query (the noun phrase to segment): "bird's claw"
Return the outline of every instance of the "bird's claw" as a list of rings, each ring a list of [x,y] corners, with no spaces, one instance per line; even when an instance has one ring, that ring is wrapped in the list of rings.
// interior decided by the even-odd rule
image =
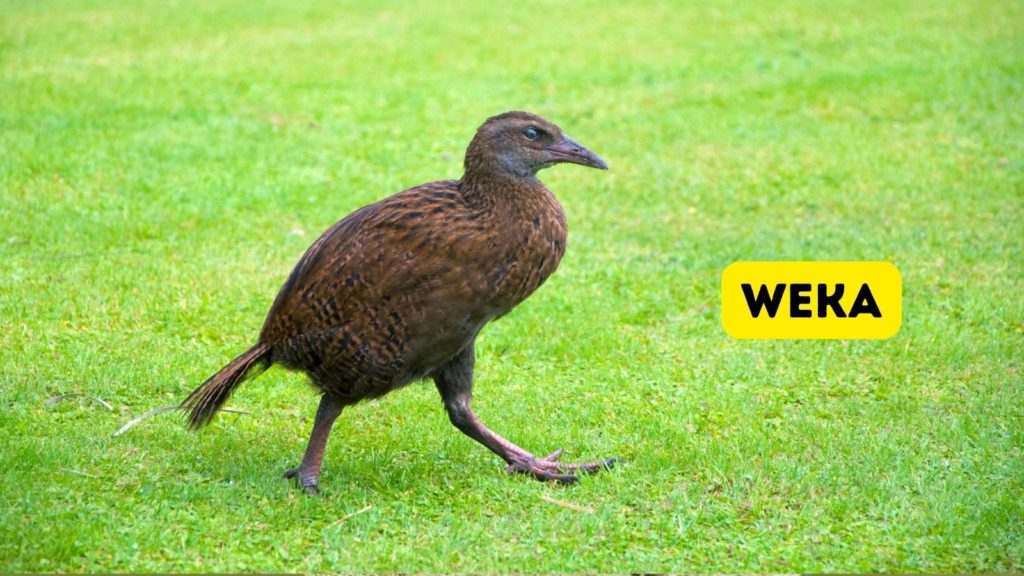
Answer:
[[[283,475],[284,479],[295,479],[305,494],[314,496],[319,495],[318,478],[309,474],[300,466],[285,471]]]
[[[563,453],[564,451],[561,447],[555,451],[547,456],[541,459],[541,461],[546,462],[557,462],[557,461]]]
[[[563,449],[559,449],[541,459],[531,458],[527,460],[512,463],[506,468],[506,472],[528,474],[541,481],[553,481],[567,485],[577,482],[580,478],[577,473],[591,474],[613,467],[619,460],[615,458],[606,459],[596,462],[577,464],[560,464],[557,459],[563,454]]]

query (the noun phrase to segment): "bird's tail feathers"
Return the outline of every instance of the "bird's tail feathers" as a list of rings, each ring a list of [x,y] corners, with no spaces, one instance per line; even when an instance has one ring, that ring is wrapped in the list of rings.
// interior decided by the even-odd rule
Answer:
[[[207,425],[227,400],[234,389],[247,378],[260,374],[270,366],[270,347],[264,344],[257,344],[230,362],[196,389],[180,405],[178,409],[188,411],[187,424],[190,429],[197,429]]]

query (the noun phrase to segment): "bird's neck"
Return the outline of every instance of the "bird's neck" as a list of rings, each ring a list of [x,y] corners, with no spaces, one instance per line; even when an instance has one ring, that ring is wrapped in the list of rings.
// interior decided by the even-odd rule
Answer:
[[[528,241],[527,236],[540,236],[548,239],[550,245],[564,251],[566,231],[565,213],[556,197],[535,176],[527,178],[493,175],[482,178],[477,174],[467,173],[460,179],[458,187],[467,205],[493,226],[492,233],[502,238],[510,246],[518,246],[517,242]]]
[[[534,198],[551,194],[535,175],[525,176],[516,176],[500,170],[467,170],[459,181],[458,186],[461,193],[468,203],[489,205],[496,204],[513,206],[522,202],[531,203]]]

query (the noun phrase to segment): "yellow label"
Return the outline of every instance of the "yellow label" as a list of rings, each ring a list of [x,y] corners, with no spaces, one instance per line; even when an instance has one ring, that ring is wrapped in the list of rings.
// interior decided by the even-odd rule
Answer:
[[[736,262],[727,267],[722,273],[722,321],[725,331],[734,338],[791,339],[876,339],[889,338],[897,333],[902,322],[902,276],[895,266],[887,262]]]

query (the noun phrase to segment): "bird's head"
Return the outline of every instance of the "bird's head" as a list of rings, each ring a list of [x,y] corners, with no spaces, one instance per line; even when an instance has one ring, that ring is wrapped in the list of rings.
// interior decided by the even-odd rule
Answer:
[[[558,163],[567,162],[600,169],[608,169],[607,164],[597,155],[568,137],[558,126],[537,115],[520,111],[513,111],[491,117],[481,126],[467,149],[465,165],[466,172],[499,172],[522,178],[534,177],[538,171]]]

